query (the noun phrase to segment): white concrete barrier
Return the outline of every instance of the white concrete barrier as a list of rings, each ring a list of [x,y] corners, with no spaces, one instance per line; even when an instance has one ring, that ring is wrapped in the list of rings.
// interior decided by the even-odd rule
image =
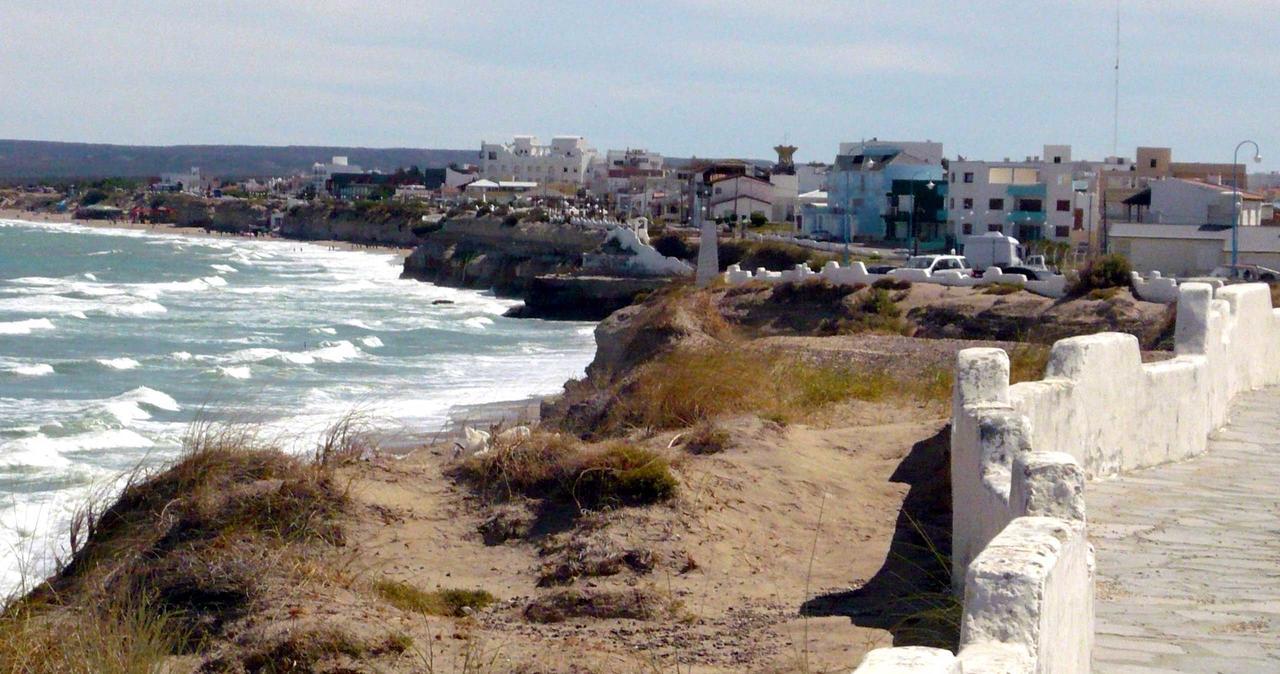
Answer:
[[[1239,392],[1280,383],[1280,310],[1271,306],[1269,287],[1259,284],[1224,286],[1188,282],[1179,287],[1174,359],[1144,365],[1135,337],[1107,332],[1062,340],[1053,346],[1043,381],[1009,384],[1009,357],[1000,349],[966,349],[958,355],[953,402],[951,465],[953,520],[953,583],[965,598],[959,661],[964,672],[1089,672],[1093,637],[1093,559],[1086,535],[1085,480],[1194,456],[1205,450],[1208,434],[1225,423],[1229,402]],[[876,663],[892,660],[887,648],[876,652]],[[945,664],[915,671],[948,672]]]
[[[773,272],[760,267],[754,272],[744,271],[737,265],[731,265],[723,275],[724,280],[732,286],[753,281],[800,283],[810,279],[820,278],[838,285],[869,285],[882,278],[952,286],[971,287],[996,284],[1011,284],[1020,286],[1033,293],[1052,298],[1062,297],[1066,290],[1066,278],[1058,274],[1047,279],[1030,281],[1022,274],[1005,274],[995,267],[988,269],[981,278],[968,276],[954,270],[946,270],[935,273],[920,269],[897,268],[885,274],[873,274],[868,272],[863,262],[853,262],[847,269],[835,261],[828,261],[820,272],[814,272],[799,264],[792,270]]]

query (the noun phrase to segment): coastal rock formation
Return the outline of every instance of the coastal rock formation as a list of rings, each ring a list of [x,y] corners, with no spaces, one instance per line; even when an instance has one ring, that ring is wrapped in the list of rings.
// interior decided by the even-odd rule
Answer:
[[[541,222],[522,222],[510,224],[500,217],[445,219],[437,230],[428,233],[405,261],[404,277],[456,287],[491,289],[502,295],[524,297],[537,276],[574,271],[580,267],[583,254],[599,247],[604,240],[605,232],[570,225]]]

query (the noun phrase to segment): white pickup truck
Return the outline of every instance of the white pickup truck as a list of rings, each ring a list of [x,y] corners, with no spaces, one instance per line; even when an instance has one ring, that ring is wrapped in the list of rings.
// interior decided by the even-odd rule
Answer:
[[[964,275],[973,276],[973,270],[966,257],[955,255],[937,255],[919,255],[910,257],[902,268],[926,270],[931,274],[943,271],[957,271]]]

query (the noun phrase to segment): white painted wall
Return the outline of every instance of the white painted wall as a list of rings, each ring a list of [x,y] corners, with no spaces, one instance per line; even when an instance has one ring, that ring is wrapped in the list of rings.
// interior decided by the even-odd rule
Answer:
[[[1054,345],[1043,381],[1009,385],[1009,356],[999,349],[968,349],[958,354],[952,423],[953,580],[964,579],[964,612],[959,659],[963,672],[1089,672],[1093,633],[1093,558],[1085,534],[1084,479],[1187,458],[1205,450],[1208,433],[1223,424],[1231,398],[1241,391],[1280,383],[1280,309],[1271,307],[1269,287],[1258,283],[1224,287],[1190,282],[1179,287],[1174,359],[1143,365],[1135,337],[1110,332],[1062,340]],[[898,649],[873,652],[872,663],[892,662]],[[949,672],[951,665],[939,659],[922,672]]]

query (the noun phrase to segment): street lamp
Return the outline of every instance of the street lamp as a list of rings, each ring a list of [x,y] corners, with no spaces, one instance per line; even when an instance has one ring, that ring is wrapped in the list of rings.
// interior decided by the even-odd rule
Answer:
[[[1234,174],[1232,180],[1232,207],[1233,211],[1232,234],[1232,252],[1231,257],[1232,275],[1236,274],[1236,269],[1238,262],[1238,235],[1241,206],[1239,200],[1239,180]],[[1254,159],[1255,163],[1260,163],[1262,159],[1260,153],[1260,149],[1257,143],[1251,140],[1245,140],[1238,144],[1233,155],[1233,174],[1238,164],[1238,153],[1241,147],[1247,145],[1252,145],[1255,151]]]

